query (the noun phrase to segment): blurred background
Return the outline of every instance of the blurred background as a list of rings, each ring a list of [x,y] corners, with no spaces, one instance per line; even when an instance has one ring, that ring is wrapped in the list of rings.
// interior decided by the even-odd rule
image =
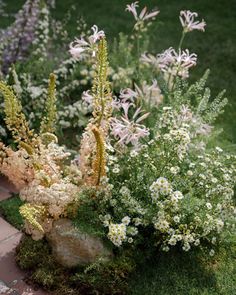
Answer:
[[[179,41],[181,32],[181,27],[178,16],[180,10],[187,9],[198,12],[200,17],[206,21],[207,25],[205,33],[195,31],[187,36],[183,47],[187,48],[198,55],[198,65],[195,69],[191,71],[191,80],[199,79],[207,68],[211,68],[211,74],[207,85],[212,89],[213,96],[223,89],[227,90],[226,95],[229,100],[229,104],[225,112],[220,118],[218,122],[225,130],[227,140],[236,143],[236,123],[235,119],[236,113],[236,0],[218,0],[214,1],[198,0],[144,0],[140,2],[140,7],[146,5],[150,9],[158,7],[161,12],[158,17],[158,22],[153,26],[152,35],[153,53],[156,53],[171,46],[176,47]],[[126,5],[132,1],[118,0],[56,0],[56,8],[53,13],[56,19],[62,19],[69,8],[74,7],[68,25],[68,29],[72,41],[76,33],[76,20],[82,16],[89,25],[97,24],[99,28],[104,30],[110,43],[119,32],[127,32],[132,30],[133,23],[133,19],[131,15],[124,11]],[[25,1],[23,0],[6,0],[7,12],[14,13],[18,11]],[[13,21],[13,17],[6,18],[0,18],[0,26],[5,27]]]

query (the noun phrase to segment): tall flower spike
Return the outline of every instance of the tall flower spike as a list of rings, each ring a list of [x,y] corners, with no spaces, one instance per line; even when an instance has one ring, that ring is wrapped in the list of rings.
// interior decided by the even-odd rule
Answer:
[[[56,77],[52,72],[50,75],[48,89],[48,96],[45,108],[46,110],[46,115],[43,119],[42,124],[41,122],[40,132],[41,134],[46,133],[53,133],[55,130],[55,123],[57,115],[56,102]]]
[[[34,134],[33,130],[30,130],[28,123],[22,111],[22,107],[20,102],[14,93],[10,86],[6,85],[4,82],[0,82],[0,91],[4,97],[4,107],[6,118],[5,117],[6,124],[8,128],[12,133],[14,139],[30,154],[33,152],[34,147],[36,143],[36,137]]]
[[[94,182],[97,187],[100,183],[101,176],[102,177],[106,175],[105,168],[106,161],[105,160],[105,145],[103,136],[101,132],[98,128],[94,126],[92,129],[92,131],[96,140],[96,157],[93,163],[94,178]]]
[[[107,46],[105,38],[103,38],[99,41],[98,50],[98,54],[96,55],[97,61],[97,69],[93,84],[91,98],[93,106],[93,116],[83,135],[81,143],[79,167],[82,173],[85,184],[99,186],[101,177],[105,175],[105,169],[106,161],[105,141],[110,126],[110,118],[112,114],[112,96],[110,88],[110,84],[107,79],[108,62],[107,57]]]
[[[108,64],[107,53],[107,43],[105,39],[106,38],[102,38],[99,43],[98,47],[97,62],[97,70],[92,89],[93,101],[93,115],[94,119],[92,121],[93,124],[96,124],[96,126],[101,126],[105,129],[107,129],[106,126],[112,114],[112,98],[109,81],[107,79]]]

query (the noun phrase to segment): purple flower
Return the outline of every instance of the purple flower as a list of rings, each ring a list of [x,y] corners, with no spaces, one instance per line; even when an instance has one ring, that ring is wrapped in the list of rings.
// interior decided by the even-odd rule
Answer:
[[[28,56],[29,50],[32,45],[37,27],[40,15],[40,0],[28,0],[23,6],[21,10],[17,14],[15,18],[15,22],[9,27],[1,32],[0,39],[1,47],[0,51],[2,56],[2,72],[7,73],[10,66],[17,61],[22,61]]]

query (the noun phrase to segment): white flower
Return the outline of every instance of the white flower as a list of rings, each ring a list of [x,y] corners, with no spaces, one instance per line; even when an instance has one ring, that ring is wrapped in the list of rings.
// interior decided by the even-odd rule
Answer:
[[[187,251],[191,250],[189,249],[191,248],[189,243],[184,243],[183,247],[182,248],[183,250],[187,252]]]
[[[126,225],[126,226],[129,225],[130,221],[130,217],[129,216],[125,216],[122,220],[122,223]]]
[[[198,239],[196,239],[194,243],[195,247],[196,246],[200,245],[200,240]]]
[[[166,245],[162,247],[162,250],[165,252],[167,252],[171,249]]]
[[[178,166],[174,166],[176,167],[171,167],[170,170],[171,173],[175,175],[179,173],[180,169]]]
[[[131,150],[130,155],[132,157],[136,157],[138,154],[139,153],[135,150]]]
[[[217,239],[215,238],[217,237],[213,237],[211,242],[213,243],[211,244],[216,244]]]
[[[160,195],[164,195],[164,196],[168,195],[172,192],[172,188],[167,179],[163,177],[159,177],[155,182],[154,181],[150,187],[151,195],[152,200],[155,202],[157,201]]]
[[[174,191],[171,195],[172,198],[178,200],[183,199],[184,196],[183,195],[180,191]]]
[[[131,238],[128,238],[128,243],[132,243],[133,242],[133,238],[129,237]]]
[[[180,219],[180,217],[176,215],[177,216],[174,216],[173,220],[175,221],[173,222],[179,223]]]
[[[168,221],[167,221],[163,219],[157,219],[159,220],[155,223],[154,224],[155,229],[159,230],[159,231],[163,232],[163,233],[168,231],[170,227]]]
[[[206,205],[207,209],[211,210],[212,208],[212,204],[208,202],[207,204],[206,202]]]
[[[177,239],[175,235],[171,236],[171,237],[168,242],[169,245],[174,246],[176,245],[177,241]]]
[[[195,18],[199,16],[198,15],[196,12],[192,12],[188,10],[183,10],[185,11],[181,11],[180,14],[179,18],[183,28],[185,32],[189,32],[193,30],[198,30],[205,31],[205,28],[206,24],[204,20],[200,21],[195,21]]]
[[[222,153],[223,152],[223,148],[222,150],[221,148],[217,146],[216,148],[215,148],[218,153]]]
[[[215,254],[215,252],[212,248],[209,253],[210,256],[214,256]]]
[[[117,174],[121,171],[120,170],[119,166],[116,165],[112,170],[113,173]]]
[[[187,173],[188,176],[192,176],[193,174],[194,173],[190,170],[188,170]]]
[[[108,237],[112,242],[114,245],[118,246],[118,247],[122,245],[126,238],[126,227],[123,223],[119,224],[115,224],[111,223],[109,226],[109,230]]]

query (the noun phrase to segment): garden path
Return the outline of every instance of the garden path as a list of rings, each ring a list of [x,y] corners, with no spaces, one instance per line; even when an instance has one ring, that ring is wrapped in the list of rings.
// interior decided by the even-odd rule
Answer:
[[[21,232],[8,223],[0,216],[0,295],[45,295],[49,294],[41,290],[34,290],[31,286],[27,285],[24,281],[26,274],[17,267],[14,257],[15,249],[21,238],[22,234]],[[11,197],[11,192],[16,192],[16,189],[4,178],[0,177],[0,201],[4,200]]]

